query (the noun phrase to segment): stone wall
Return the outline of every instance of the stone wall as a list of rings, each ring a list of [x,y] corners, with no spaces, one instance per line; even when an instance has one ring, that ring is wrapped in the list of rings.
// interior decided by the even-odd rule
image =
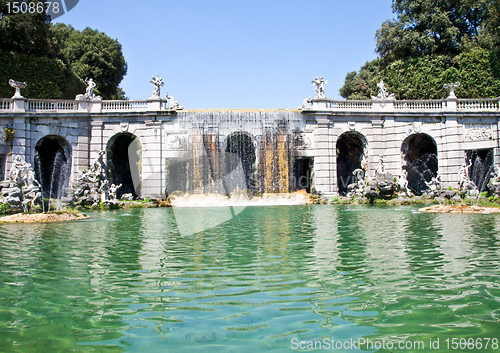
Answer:
[[[229,135],[236,132],[246,132],[254,143],[257,161],[263,158],[261,143],[264,132],[285,124],[293,157],[314,157],[314,182],[316,191],[326,196],[334,196],[338,193],[336,148],[339,137],[348,132],[358,134],[366,144],[366,170],[368,179],[373,178],[380,155],[384,155],[385,170],[397,177],[402,172],[402,144],[412,134],[427,134],[434,140],[437,147],[439,171],[444,187],[457,187],[459,168],[464,162],[467,150],[494,149],[495,165],[499,166],[499,110],[485,111],[376,111],[337,111],[333,109],[303,110],[262,110],[202,111],[198,110],[172,111],[165,110],[137,112],[115,112],[105,113],[101,111],[75,112],[10,112],[0,111],[0,126],[13,126],[15,132],[12,153],[23,155],[26,161],[33,164],[37,144],[46,136],[55,136],[66,141],[71,151],[71,183],[75,182],[78,172],[89,167],[100,151],[108,148],[113,137],[120,134],[131,134],[139,140],[142,149],[141,190],[143,196],[164,198],[166,183],[165,176],[167,159],[186,156],[194,133],[218,133],[220,146],[223,151]],[[11,163],[9,155],[10,147],[5,141],[0,140],[0,155],[5,157],[4,169],[9,171]]]

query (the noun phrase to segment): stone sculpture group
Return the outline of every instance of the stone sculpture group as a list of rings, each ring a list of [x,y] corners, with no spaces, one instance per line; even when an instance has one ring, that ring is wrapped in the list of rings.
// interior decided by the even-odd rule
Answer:
[[[118,204],[117,193],[122,184],[110,184],[107,175],[107,168],[105,160],[105,152],[103,150],[99,152],[97,157],[91,167],[87,170],[83,170],[79,172],[76,183],[76,186],[73,192],[73,195],[70,201],[77,205],[85,206],[86,205],[97,205],[101,202],[104,204]]]
[[[30,163],[26,163],[21,155],[12,155],[12,166],[8,174],[8,178],[0,183],[1,195],[0,202],[9,205],[9,207],[20,208],[26,213],[40,205],[43,208],[42,192],[40,183],[36,179],[34,171]]]

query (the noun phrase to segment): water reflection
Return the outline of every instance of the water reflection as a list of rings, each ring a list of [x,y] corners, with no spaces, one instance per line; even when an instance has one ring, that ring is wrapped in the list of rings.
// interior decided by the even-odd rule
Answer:
[[[412,212],[412,208],[310,205],[287,207],[249,207],[230,221],[191,236],[181,236],[171,209],[130,210],[92,213],[92,220],[79,223],[35,225],[9,225],[0,227],[0,302],[0,341],[2,350],[29,351],[35,344],[38,351],[104,349],[111,351],[135,351],[172,349],[176,351],[221,349],[229,351],[287,351],[293,338],[300,340],[361,338],[402,340],[463,337],[493,337],[500,328],[500,270],[498,266],[500,257],[499,220],[498,215],[432,215]]]

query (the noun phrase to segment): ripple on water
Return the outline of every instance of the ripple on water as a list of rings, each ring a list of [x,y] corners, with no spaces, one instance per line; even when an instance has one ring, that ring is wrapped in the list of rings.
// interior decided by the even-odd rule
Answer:
[[[191,236],[181,236],[171,209],[148,209],[89,213],[93,221],[78,223],[30,225],[6,225],[0,227],[0,341],[5,351],[29,351],[35,343],[39,352],[100,350],[119,351],[209,350],[216,346],[228,351],[288,351],[293,339],[308,340],[324,337],[338,339],[366,337],[372,339],[410,337],[428,342],[429,338],[494,337],[500,329],[500,223],[498,215],[467,215],[463,217],[414,213],[411,207],[390,208],[367,206],[308,205],[289,207],[250,207],[229,221]]]

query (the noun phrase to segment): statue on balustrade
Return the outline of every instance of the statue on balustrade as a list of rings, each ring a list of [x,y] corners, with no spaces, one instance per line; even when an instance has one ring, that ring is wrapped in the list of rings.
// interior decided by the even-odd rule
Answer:
[[[326,84],[328,82],[322,78],[324,77],[315,77],[315,78],[312,82],[316,87],[315,89],[317,94],[316,97],[317,98],[326,98],[324,92],[324,84]]]

